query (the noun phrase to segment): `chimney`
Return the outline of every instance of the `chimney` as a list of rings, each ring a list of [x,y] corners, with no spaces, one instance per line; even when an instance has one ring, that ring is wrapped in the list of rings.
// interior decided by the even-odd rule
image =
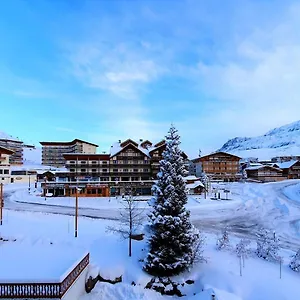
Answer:
[[[121,143],[121,140],[119,140],[119,143]]]
[[[140,142],[144,141],[142,140],[144,139],[139,139]]]
[[[107,152],[105,151],[101,152],[104,154]]]

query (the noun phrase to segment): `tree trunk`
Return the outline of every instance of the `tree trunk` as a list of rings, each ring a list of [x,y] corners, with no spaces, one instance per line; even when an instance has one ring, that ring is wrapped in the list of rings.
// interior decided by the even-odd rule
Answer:
[[[129,257],[133,256],[132,255],[132,240],[131,235],[130,233],[129,240]]]

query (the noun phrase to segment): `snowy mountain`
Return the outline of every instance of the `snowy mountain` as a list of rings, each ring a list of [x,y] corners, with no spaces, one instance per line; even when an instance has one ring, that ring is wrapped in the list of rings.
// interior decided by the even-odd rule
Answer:
[[[231,139],[224,144],[219,150],[230,153],[240,156],[244,158],[249,157],[257,157],[260,159],[269,159],[275,156],[294,155],[300,155],[300,119],[299,121],[277,128],[271,130],[265,134],[261,136],[255,137],[238,137]]]
[[[20,141],[20,139],[12,136],[2,131],[0,131],[0,139],[7,140],[16,141]]]
[[[34,148],[23,148],[23,163],[27,165],[40,165],[42,160],[42,148],[38,147]]]

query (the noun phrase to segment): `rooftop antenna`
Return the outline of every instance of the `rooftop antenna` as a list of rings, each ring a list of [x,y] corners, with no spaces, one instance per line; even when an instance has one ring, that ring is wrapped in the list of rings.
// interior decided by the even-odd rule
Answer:
[[[202,152],[200,148],[199,151],[198,156],[201,157],[201,154]]]

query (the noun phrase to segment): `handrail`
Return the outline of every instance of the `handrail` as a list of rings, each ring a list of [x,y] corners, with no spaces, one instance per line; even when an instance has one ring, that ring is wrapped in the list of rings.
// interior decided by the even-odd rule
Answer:
[[[71,286],[76,280],[89,263],[89,252],[76,266],[66,277],[61,283],[0,283],[0,299],[26,298],[26,297],[35,299],[40,298],[59,298],[61,299]]]

